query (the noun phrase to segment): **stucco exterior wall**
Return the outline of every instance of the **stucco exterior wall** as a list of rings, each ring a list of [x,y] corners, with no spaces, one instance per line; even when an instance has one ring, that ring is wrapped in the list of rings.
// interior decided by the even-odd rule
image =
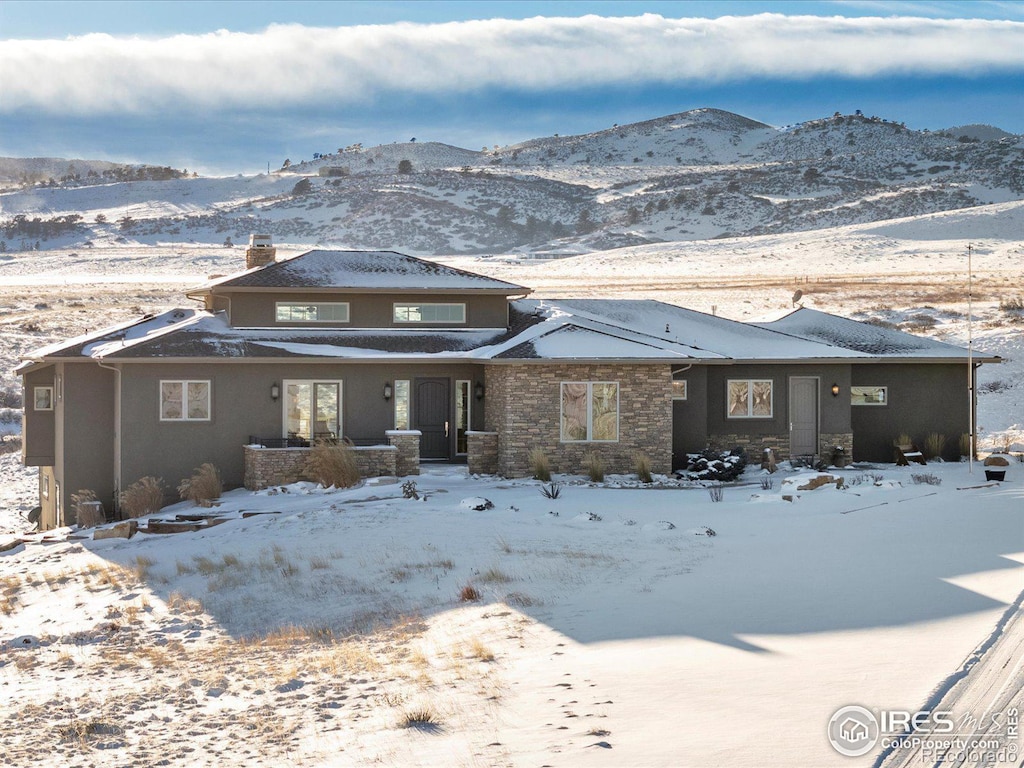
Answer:
[[[55,463],[56,447],[56,426],[55,422],[56,402],[50,411],[37,411],[34,407],[34,388],[39,387],[55,387],[55,370],[53,365],[26,374],[23,380],[23,393],[24,413],[22,455],[23,463],[27,466],[51,466]]]
[[[946,435],[947,441],[943,459],[959,460],[959,437],[970,430],[967,363],[962,364],[875,364],[854,366],[853,384],[861,386],[888,386],[888,403],[883,406],[852,406],[852,423],[855,434],[854,459],[866,461],[893,461],[893,443],[899,435],[905,433],[921,448],[930,432]]]
[[[492,365],[487,368],[487,394],[485,405],[487,430],[498,432],[498,473],[511,477],[531,475],[528,453],[535,447],[546,453],[553,471],[581,473],[584,454],[593,451],[602,456],[608,472],[633,473],[634,453],[643,452],[649,456],[653,473],[667,473],[671,467],[671,443],[667,438],[671,422],[670,365],[584,365],[540,363],[521,365]],[[619,382],[619,423],[618,440],[614,442],[562,442],[561,437],[561,382]]]
[[[508,324],[508,301],[501,295],[445,294],[407,294],[276,292],[249,292],[233,291],[224,295],[230,297],[230,314],[232,326],[241,327],[314,327],[383,328],[391,327],[422,328],[419,324],[393,323],[393,302],[466,303],[466,323],[443,324],[447,327],[505,328]],[[275,317],[276,302],[349,302],[349,322],[344,324],[306,323],[289,322],[285,324],[277,324]],[[218,298],[217,307],[224,303]]]

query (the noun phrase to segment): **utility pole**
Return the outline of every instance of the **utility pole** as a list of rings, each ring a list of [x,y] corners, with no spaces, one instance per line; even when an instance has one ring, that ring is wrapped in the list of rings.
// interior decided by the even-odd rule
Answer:
[[[973,474],[974,459],[976,450],[976,421],[974,381],[972,320],[973,283],[972,268],[972,244],[968,243],[967,247],[968,255],[968,312],[967,316],[968,334],[968,378],[969,412],[969,473]]]

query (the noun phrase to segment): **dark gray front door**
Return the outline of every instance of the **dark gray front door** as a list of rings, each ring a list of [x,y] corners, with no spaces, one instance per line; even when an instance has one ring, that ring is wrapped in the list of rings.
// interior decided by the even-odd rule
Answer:
[[[790,382],[790,451],[792,456],[803,456],[816,455],[818,451],[818,378],[802,377],[792,377]]]
[[[414,385],[415,392],[414,401],[414,421],[413,428],[421,431],[420,456],[425,459],[450,459],[450,402],[449,379],[416,379]]]

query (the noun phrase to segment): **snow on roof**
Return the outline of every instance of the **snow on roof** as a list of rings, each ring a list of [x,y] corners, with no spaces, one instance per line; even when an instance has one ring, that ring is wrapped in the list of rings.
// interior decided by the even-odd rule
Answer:
[[[814,340],[799,338],[756,326],[652,300],[554,299],[544,301],[525,299],[515,303],[519,305],[547,304],[577,318],[589,318],[632,330],[656,339],[663,345],[681,345],[691,348],[690,356],[699,359],[780,360],[793,359],[854,358],[863,356],[854,350],[828,347]]]
[[[530,293],[529,288],[391,251],[364,251],[312,250],[290,259],[275,262],[215,281],[204,287],[365,289],[428,290],[471,290],[500,292],[505,294]]]
[[[962,360],[967,358],[967,349],[893,329],[865,323],[807,308],[800,308],[773,322],[759,323],[760,327],[874,356],[924,358],[944,358]],[[979,360],[994,360],[996,356],[974,353]]]
[[[230,327],[224,314],[192,309],[176,309],[38,350],[30,358],[83,356],[97,359],[334,357],[347,359],[444,358],[467,360],[525,360],[774,361],[796,360],[965,359],[966,349],[805,308],[772,323],[746,324],[650,300],[605,300],[589,299],[545,300],[521,299],[511,304],[512,328],[385,328],[375,329],[319,328],[242,329]],[[980,354],[979,361],[999,358]]]

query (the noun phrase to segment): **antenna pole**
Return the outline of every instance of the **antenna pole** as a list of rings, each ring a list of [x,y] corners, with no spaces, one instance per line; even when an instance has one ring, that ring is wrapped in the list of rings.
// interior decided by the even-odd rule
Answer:
[[[968,384],[969,406],[969,473],[973,475],[973,470],[976,447],[976,417],[974,383],[973,348],[972,317],[973,287],[972,264],[972,244],[968,243],[967,247],[968,255],[968,312],[967,316],[968,336]]]

